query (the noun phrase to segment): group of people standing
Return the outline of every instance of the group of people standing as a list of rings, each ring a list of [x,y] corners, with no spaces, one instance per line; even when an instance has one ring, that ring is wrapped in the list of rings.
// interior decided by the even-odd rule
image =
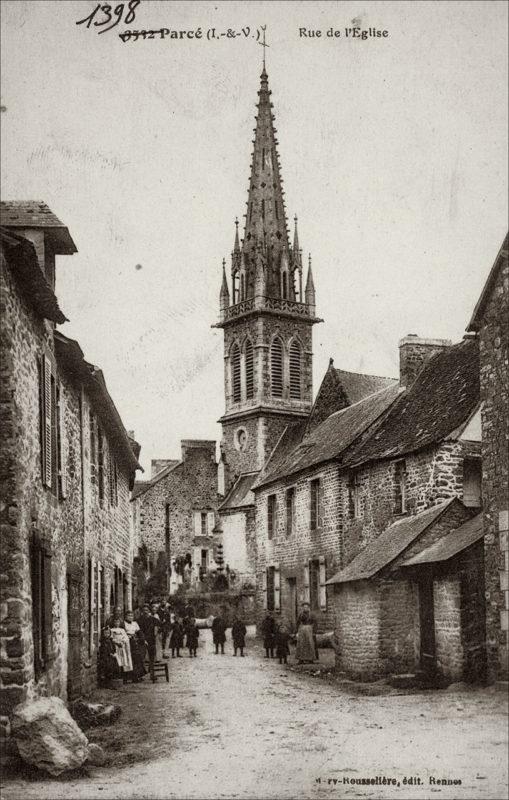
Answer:
[[[185,644],[191,658],[197,657],[199,631],[191,607],[182,615],[172,613],[169,602],[153,603],[123,613],[120,607],[116,606],[102,631],[99,652],[99,680],[102,685],[109,686],[113,679],[124,678],[139,683],[148,671],[152,672],[157,654],[157,640],[159,636],[163,655],[168,641],[172,658],[180,657]],[[261,629],[266,658],[278,658],[280,664],[286,663],[290,650],[291,634],[283,623],[277,623],[270,612],[262,622]],[[318,659],[316,635],[316,623],[310,612],[309,604],[304,604],[297,620],[296,659],[298,663],[311,663]],[[233,655],[244,657],[247,628],[240,615],[236,614],[231,629]],[[216,654],[225,654],[226,631],[229,626],[225,618],[220,615],[213,618],[212,636]],[[145,665],[148,659],[148,670]]]
[[[318,652],[316,636],[316,622],[310,612],[310,605],[304,602],[301,612],[298,617],[296,627],[296,657],[297,663],[312,663],[318,659]],[[265,658],[278,658],[280,664],[287,663],[287,659],[290,652],[290,645],[291,635],[284,623],[277,623],[270,612],[264,619],[261,625],[261,630],[265,652]]]

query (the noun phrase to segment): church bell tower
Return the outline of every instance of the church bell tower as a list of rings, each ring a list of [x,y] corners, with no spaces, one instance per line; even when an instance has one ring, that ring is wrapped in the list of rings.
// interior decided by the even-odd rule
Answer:
[[[309,256],[306,283],[303,289],[303,262],[295,216],[293,241],[290,245],[270,89],[264,63],[258,95],[256,125],[243,238],[239,239],[239,222],[235,220],[235,233],[229,282],[224,259],[220,295],[220,322],[216,325],[224,330],[225,413],[220,420],[223,432],[222,451],[231,483],[241,473],[260,471],[287,425],[306,418],[312,406],[312,325],[320,321],[315,314],[315,290]]]

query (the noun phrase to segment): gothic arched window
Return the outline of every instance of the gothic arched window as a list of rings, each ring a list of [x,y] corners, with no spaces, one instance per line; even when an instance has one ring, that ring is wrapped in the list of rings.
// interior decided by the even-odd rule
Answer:
[[[246,399],[252,399],[254,395],[254,363],[253,346],[251,341],[247,340],[245,348],[245,368],[246,390]]]
[[[240,300],[239,293],[239,274],[237,270],[232,273],[232,285],[233,305],[237,304]]]
[[[232,374],[232,385],[233,401],[238,403],[241,399],[241,356],[239,347],[236,343],[232,350],[231,366]]]
[[[271,350],[271,392],[272,396],[279,397],[283,397],[283,347],[281,339],[275,338],[272,343]]]
[[[293,399],[301,399],[301,373],[302,369],[301,364],[302,360],[301,347],[298,341],[294,340],[291,345],[290,350],[289,364],[290,370],[290,397]]]

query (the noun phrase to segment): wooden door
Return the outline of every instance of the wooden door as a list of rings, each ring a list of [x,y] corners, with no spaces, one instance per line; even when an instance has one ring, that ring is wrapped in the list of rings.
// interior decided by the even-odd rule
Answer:
[[[67,603],[68,637],[68,652],[67,659],[68,677],[67,684],[69,701],[75,699],[82,695],[81,672],[81,579],[80,574],[76,571],[69,571],[67,577],[67,588],[68,592]]]
[[[436,673],[436,657],[435,634],[434,606],[433,591],[433,582],[431,573],[429,573],[419,582],[419,602],[420,624],[420,666],[425,677],[430,679],[434,677]]]

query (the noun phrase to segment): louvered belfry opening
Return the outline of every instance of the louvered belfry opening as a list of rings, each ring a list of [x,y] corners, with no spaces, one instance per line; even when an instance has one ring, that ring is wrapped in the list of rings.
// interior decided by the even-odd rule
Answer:
[[[299,342],[295,341],[291,343],[290,352],[290,397],[293,399],[301,399],[302,394],[301,383],[301,347]]]
[[[252,342],[248,340],[245,347],[245,365],[246,387],[246,399],[252,399],[254,396],[254,366],[253,347]]]
[[[283,397],[283,346],[281,341],[279,338],[275,338],[272,343],[271,350],[271,394],[275,397]]]
[[[232,377],[233,399],[234,402],[240,402],[241,398],[241,357],[240,350],[237,344],[233,346],[232,357]]]

